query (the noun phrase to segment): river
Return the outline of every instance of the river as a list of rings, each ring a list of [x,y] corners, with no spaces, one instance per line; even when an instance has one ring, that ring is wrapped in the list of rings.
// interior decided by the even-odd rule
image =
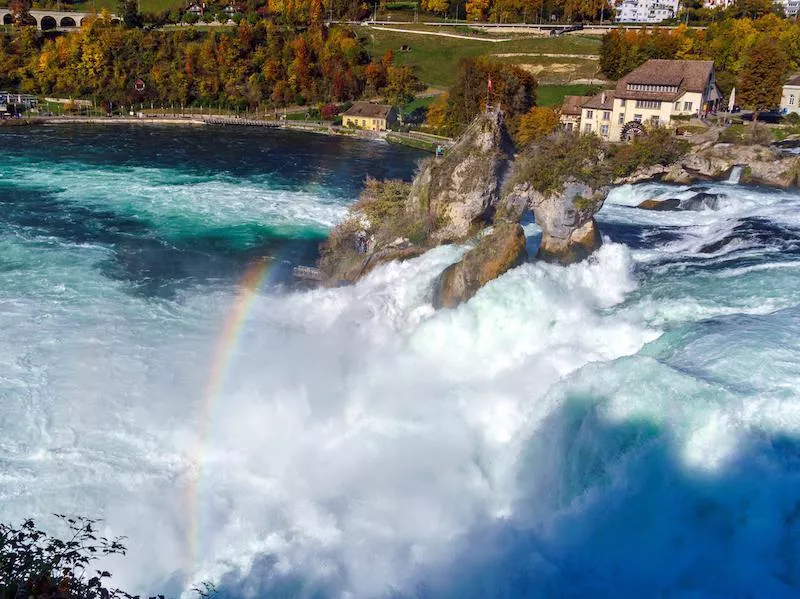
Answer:
[[[127,536],[129,555],[108,562],[116,584],[137,592],[177,595],[204,580],[214,581],[223,597],[793,597],[800,582],[800,194],[721,183],[687,187],[646,184],[616,188],[597,218],[607,242],[591,260],[568,268],[531,262],[505,274],[456,310],[435,312],[430,305],[431,283],[465,248],[442,246],[415,260],[379,268],[354,287],[296,290],[288,280],[292,265],[313,263],[319,241],[356,197],[365,176],[412,178],[420,153],[386,144],[283,132],[202,128],[46,127],[0,131],[4,155],[0,179],[0,520],[14,522],[30,515],[52,526],[52,512],[68,512],[103,518],[104,533]],[[693,198],[708,193],[694,211],[650,212],[633,207],[645,198]],[[528,223],[529,243],[534,248],[540,232]]]

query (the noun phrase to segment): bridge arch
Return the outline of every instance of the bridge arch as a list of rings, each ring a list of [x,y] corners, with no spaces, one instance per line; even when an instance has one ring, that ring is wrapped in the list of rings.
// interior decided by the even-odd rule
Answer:
[[[14,20],[13,16],[9,13],[7,13],[3,15],[3,25],[12,25],[14,21]]]
[[[54,17],[47,15],[41,17],[40,22],[40,30],[47,30],[56,29],[58,25],[56,20]]]
[[[60,27],[76,27],[77,25],[75,19],[69,16],[66,16],[60,19]]]

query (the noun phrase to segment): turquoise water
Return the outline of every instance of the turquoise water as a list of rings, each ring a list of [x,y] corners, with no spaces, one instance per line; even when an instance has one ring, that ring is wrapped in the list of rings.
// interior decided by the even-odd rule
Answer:
[[[117,583],[138,592],[177,594],[202,580],[214,580],[226,597],[795,597],[800,583],[800,359],[800,194],[719,183],[691,188],[651,184],[615,189],[599,216],[607,244],[590,261],[567,268],[531,263],[510,271],[457,310],[435,312],[430,305],[431,283],[465,248],[444,246],[411,261],[379,268],[354,287],[293,291],[285,276],[292,264],[313,262],[317,243],[355,197],[365,175],[411,177],[418,154],[381,144],[244,130],[18,129],[1,137],[6,154],[0,185],[0,515],[5,520],[67,511],[102,517],[108,533],[128,535],[129,556],[109,564]],[[222,328],[248,263],[265,254],[277,265],[254,301],[214,408],[207,447],[199,454],[203,400]],[[634,209],[643,198],[690,198],[700,192],[714,196],[702,210],[667,213]],[[197,503],[187,498],[202,463]],[[200,530],[194,547],[188,538],[194,524]],[[533,246],[539,229],[526,226]]]

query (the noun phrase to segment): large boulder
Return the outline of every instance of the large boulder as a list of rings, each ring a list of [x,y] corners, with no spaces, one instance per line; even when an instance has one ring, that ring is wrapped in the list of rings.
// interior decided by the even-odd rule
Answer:
[[[476,229],[487,225],[492,219],[504,176],[513,157],[513,145],[499,111],[491,111],[478,116],[443,158],[428,160],[415,180],[409,198],[416,211],[427,215],[433,243],[442,243],[462,240],[474,233]]]
[[[528,190],[531,208],[534,213],[535,220],[542,230],[542,239],[536,258],[565,265],[583,260],[603,244],[594,216],[602,207],[608,192],[607,188],[594,189],[584,183],[572,180],[565,183],[560,190],[543,193],[535,190]]]
[[[482,286],[511,269],[524,263],[527,259],[526,241],[522,227],[518,223],[502,222],[495,225],[492,230],[481,238],[476,247],[468,251],[460,261],[448,267],[438,279],[434,287],[433,304],[436,308],[452,308],[471,298]]]

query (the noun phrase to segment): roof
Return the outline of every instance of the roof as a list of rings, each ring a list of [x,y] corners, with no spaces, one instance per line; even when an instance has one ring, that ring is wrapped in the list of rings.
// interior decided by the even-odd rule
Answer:
[[[561,115],[574,115],[579,116],[581,113],[581,106],[590,99],[590,96],[576,96],[568,95],[564,97],[561,109]]]
[[[612,110],[613,106],[613,101],[615,97],[615,92],[612,90],[605,90],[591,97],[582,106],[582,108],[601,110]]]
[[[704,92],[713,71],[713,61],[671,60],[651,59],[618,81],[615,93],[616,97],[624,99],[632,99],[673,101],[687,92]],[[677,91],[652,91],[628,90],[628,84],[659,85],[678,87]]]
[[[800,75],[796,75],[791,78],[785,83],[785,86],[793,86],[800,87]]]
[[[356,102],[343,114],[347,116],[371,118],[387,118],[393,106],[375,104],[364,102]]]

